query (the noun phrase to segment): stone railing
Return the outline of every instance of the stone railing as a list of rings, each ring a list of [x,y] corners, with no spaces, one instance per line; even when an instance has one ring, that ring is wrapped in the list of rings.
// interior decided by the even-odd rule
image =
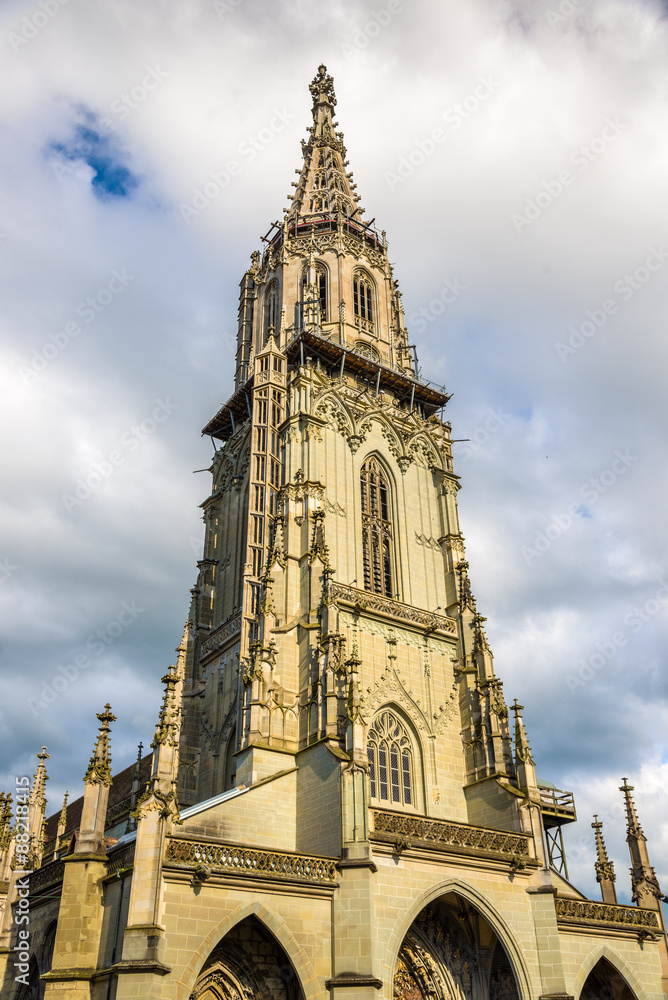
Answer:
[[[136,842],[132,842],[115,851],[110,852],[108,864],[108,875],[112,875],[122,871],[133,867]]]
[[[373,830],[372,836],[376,839],[402,841],[409,846],[411,841],[419,841],[421,846],[427,845],[440,849],[470,854],[489,854],[524,863],[529,859],[529,836],[456,823],[429,819],[402,814],[372,810]]]
[[[650,931],[659,931],[659,926],[656,912],[633,906],[627,906],[586,901],[561,897],[555,897],[555,904],[557,919],[561,923],[576,924],[601,925],[621,927],[628,930],[633,929],[641,929]]]
[[[230,845],[211,844],[173,838],[167,841],[166,861],[190,866],[196,869],[195,877],[202,878],[201,869],[208,869],[254,876],[277,877],[289,880],[302,880],[329,885],[337,884],[336,859],[288,854]]]
[[[201,649],[202,655],[209,654],[218,650],[233,636],[240,632],[241,626],[241,615],[237,614],[233,619],[218,626],[202,643]]]
[[[62,882],[64,871],[64,862],[61,860],[52,862],[34,871],[30,876],[30,886],[29,890],[31,895],[35,895],[50,886]]]
[[[328,586],[327,598],[331,601],[341,601],[358,608],[363,611],[377,612],[397,618],[403,619],[428,631],[441,631],[453,635],[457,635],[457,624],[455,620],[445,616],[421,610],[409,605],[366,591],[331,581]]]

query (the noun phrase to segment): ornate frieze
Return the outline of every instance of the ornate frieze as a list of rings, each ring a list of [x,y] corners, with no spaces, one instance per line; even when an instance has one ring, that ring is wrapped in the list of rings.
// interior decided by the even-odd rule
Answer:
[[[113,875],[121,871],[133,868],[136,842],[133,842],[110,854],[108,865],[108,875]]]
[[[430,845],[444,849],[451,847],[463,852],[477,855],[480,851],[504,856],[511,860],[528,857],[530,837],[524,835],[477,827],[459,823],[434,820],[403,814],[374,810],[372,814],[374,831],[372,835],[378,839],[394,840],[398,836],[414,841],[420,841],[422,846]]]
[[[555,907],[558,922],[580,924],[613,925],[626,928],[640,928],[654,930],[659,930],[656,911],[633,906],[626,906],[559,897],[555,897]]]
[[[296,880],[335,885],[337,876],[335,859],[274,852],[230,845],[213,844],[190,840],[169,839],[167,843],[166,861],[194,868],[203,865],[215,872],[216,868],[222,873],[242,873],[249,876],[272,877],[288,880]]]
[[[229,643],[229,640],[240,632],[241,626],[241,614],[237,614],[236,616],[227,622],[223,623],[215,629],[207,639],[203,641],[201,648],[202,657],[203,656],[216,652]]]
[[[30,874],[30,895],[33,896],[50,886],[58,884],[62,882],[64,873],[64,862],[60,860],[46,865],[36,870]]]
[[[402,619],[431,632],[442,632],[453,636],[457,636],[457,624],[455,620],[446,616],[424,611],[380,595],[365,591],[332,581],[328,586],[327,600],[349,604],[361,611],[375,612],[389,617]]]

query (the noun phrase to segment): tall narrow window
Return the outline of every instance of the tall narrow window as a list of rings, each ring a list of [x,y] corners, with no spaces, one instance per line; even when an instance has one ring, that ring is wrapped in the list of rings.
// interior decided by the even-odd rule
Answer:
[[[275,334],[278,328],[278,283],[273,280],[265,296],[265,306],[264,310],[265,322],[265,338],[272,329]]]
[[[356,272],[353,277],[353,306],[356,325],[360,328],[372,332],[374,327],[373,302],[373,291],[371,281],[364,272]]]
[[[389,597],[393,597],[391,552],[392,528],[390,517],[389,484],[386,475],[379,461],[372,457],[365,462],[361,471],[361,490],[364,584],[365,589]]]
[[[369,765],[372,798],[383,800],[395,804],[412,806],[414,802],[413,763],[411,742],[404,726],[391,711],[383,711],[375,720],[370,730],[367,742],[367,754]]]
[[[326,321],[327,317],[327,274],[325,268],[320,264],[316,263],[314,266],[314,272],[312,279],[315,285],[320,322]],[[306,299],[306,288],[307,268],[302,274],[300,285],[300,295],[303,312]]]

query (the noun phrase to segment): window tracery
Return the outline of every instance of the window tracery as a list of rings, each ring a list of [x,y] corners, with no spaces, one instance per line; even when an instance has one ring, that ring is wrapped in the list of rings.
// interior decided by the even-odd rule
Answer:
[[[371,280],[364,271],[356,271],[353,276],[353,308],[356,326],[361,329],[373,333],[374,329],[374,321],[373,286]]]
[[[265,295],[265,307],[264,311],[265,319],[265,338],[269,333],[272,328],[276,333],[278,326],[278,282],[272,281]]]
[[[364,578],[364,589],[388,597],[393,598],[391,549],[392,539],[392,527],[390,517],[390,491],[388,479],[379,461],[372,457],[365,462],[361,470],[362,545]]]
[[[317,291],[317,298],[321,322],[325,322],[327,318],[328,302],[328,286],[327,273],[325,268],[321,263],[317,263],[313,265],[314,277],[314,281]],[[308,268],[305,268],[302,273],[300,284],[300,299],[303,307],[305,302],[307,274]]]
[[[390,802],[394,804],[414,806],[413,758],[412,745],[405,727],[391,711],[383,711],[375,720],[370,730],[367,742],[367,754],[369,765],[372,798]]]

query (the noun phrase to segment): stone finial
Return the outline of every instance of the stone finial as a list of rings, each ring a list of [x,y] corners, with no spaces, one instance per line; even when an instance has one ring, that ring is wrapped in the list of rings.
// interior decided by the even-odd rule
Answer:
[[[613,863],[609,860],[602,833],[603,823],[598,820],[598,816],[594,813],[594,821],[591,825],[595,832],[595,841],[597,858],[595,865],[596,880],[600,884],[603,902],[617,904],[615,884],[616,877]]]
[[[311,83],[309,89],[313,99],[314,108],[320,102],[326,102],[335,107],[337,103],[334,90],[333,77],[327,74],[327,67],[322,63],[318,68],[317,74]]]
[[[627,822],[627,842],[632,864],[631,868],[632,898],[640,907],[650,909],[660,909],[661,901],[663,897],[654,869],[650,864],[645,836],[636,813],[634,801],[631,794],[635,787],[629,785],[626,778],[622,778],[623,784],[619,790],[624,793]]]
[[[65,833],[67,824],[67,815],[68,791],[65,791],[63,803],[59,817],[58,826],[58,831],[57,836],[58,838]]]
[[[629,785],[626,777],[622,777],[623,785],[618,789],[623,792],[625,799],[625,805],[627,820],[627,836],[632,835],[639,838],[646,839],[643,832],[635,810],[635,805],[631,794],[634,790],[634,786]]]
[[[521,714],[525,708],[515,699],[511,707],[515,715],[515,753],[516,763],[534,764],[534,762]]]
[[[154,737],[151,745],[154,749],[158,745],[164,745],[175,746],[177,725],[176,720],[176,706],[175,691],[178,680],[178,675],[175,665],[170,665],[167,672],[161,679],[165,687],[159,718]]]
[[[101,724],[99,728],[99,734],[95,750],[90,759],[89,765],[83,780],[87,784],[100,784],[110,788],[112,783],[110,747],[109,743],[110,723],[115,722],[116,718],[111,711],[111,706],[107,702],[102,713],[97,713],[97,717]]]
[[[45,761],[50,758],[45,745],[36,756],[39,762],[33,779],[33,783],[30,795],[30,803],[38,807],[42,813],[44,813],[47,801],[45,797],[45,784],[48,779],[46,771]]]
[[[12,811],[11,806],[12,802],[12,798],[11,794],[2,793],[2,810],[0,814],[0,856],[2,856],[8,847],[12,837],[12,827],[11,823],[12,815]]]

